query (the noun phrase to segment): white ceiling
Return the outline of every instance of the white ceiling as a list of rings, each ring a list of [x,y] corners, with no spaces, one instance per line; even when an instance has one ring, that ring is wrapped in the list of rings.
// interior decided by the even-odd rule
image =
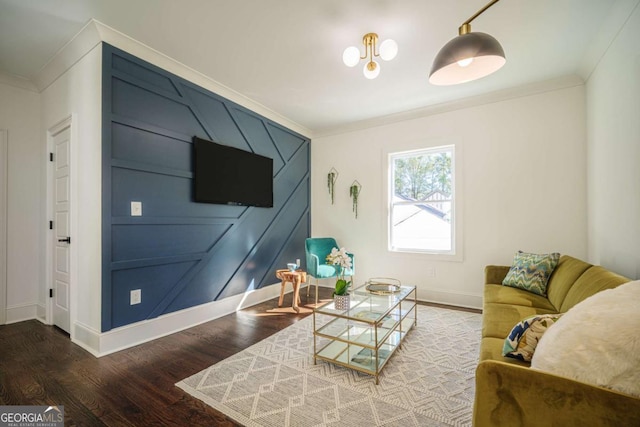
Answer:
[[[495,91],[576,74],[585,79],[597,61],[599,52],[593,52],[595,38],[611,21],[617,6],[631,0],[502,0],[474,21],[471,30],[490,33],[500,41],[506,53],[507,64],[495,74],[480,80],[457,86],[437,87],[429,84],[427,78],[434,56],[447,41],[457,35],[458,26],[489,0],[137,0],[0,0],[0,73],[32,79],[89,20],[93,18],[194,69],[314,132],[320,132],[359,121],[425,107]],[[361,46],[362,35],[377,31],[381,39],[394,38],[399,46],[399,55],[391,62],[381,62],[381,75],[375,80],[364,79],[360,66],[348,69],[341,61],[342,50],[351,45]]]

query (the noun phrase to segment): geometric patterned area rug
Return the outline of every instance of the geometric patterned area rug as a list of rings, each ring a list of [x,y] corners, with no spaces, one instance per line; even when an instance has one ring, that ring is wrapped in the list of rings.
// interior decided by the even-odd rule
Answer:
[[[250,347],[176,384],[180,388],[243,425],[276,427],[353,426],[470,426],[474,394],[474,374],[478,359],[481,322],[481,314],[418,305],[418,322],[406,337],[401,347],[393,354],[380,375],[378,386],[372,376],[322,361],[313,362],[313,324],[310,316]]]

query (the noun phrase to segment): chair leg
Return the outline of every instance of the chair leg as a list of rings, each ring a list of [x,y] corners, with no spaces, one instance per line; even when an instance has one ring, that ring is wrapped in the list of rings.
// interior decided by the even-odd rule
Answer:
[[[316,277],[315,290],[315,303],[317,306],[318,302],[318,280]]]

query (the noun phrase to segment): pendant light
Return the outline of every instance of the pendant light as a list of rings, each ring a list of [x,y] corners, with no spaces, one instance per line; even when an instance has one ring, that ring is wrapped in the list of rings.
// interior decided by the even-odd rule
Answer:
[[[452,85],[472,81],[489,75],[501,68],[506,62],[504,51],[501,45],[495,38],[488,34],[480,32],[471,32],[470,22],[500,0],[493,0],[462,24],[459,28],[459,36],[451,40],[439,51],[434,60],[429,77],[429,83],[436,85]]]

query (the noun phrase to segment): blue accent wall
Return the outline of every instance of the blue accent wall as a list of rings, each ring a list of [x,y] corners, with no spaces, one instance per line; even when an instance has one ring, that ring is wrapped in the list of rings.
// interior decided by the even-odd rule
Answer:
[[[103,44],[103,140],[102,237],[103,241],[102,306],[102,331],[239,294],[276,282],[275,270],[298,258],[304,259],[304,239],[310,235],[310,140],[230,101],[109,45]],[[262,208],[195,203],[193,199],[192,136],[196,136],[272,158],[274,162],[274,208]],[[143,217],[130,216],[130,201],[141,201]],[[142,304],[130,305],[130,292],[134,289],[142,289]]]

